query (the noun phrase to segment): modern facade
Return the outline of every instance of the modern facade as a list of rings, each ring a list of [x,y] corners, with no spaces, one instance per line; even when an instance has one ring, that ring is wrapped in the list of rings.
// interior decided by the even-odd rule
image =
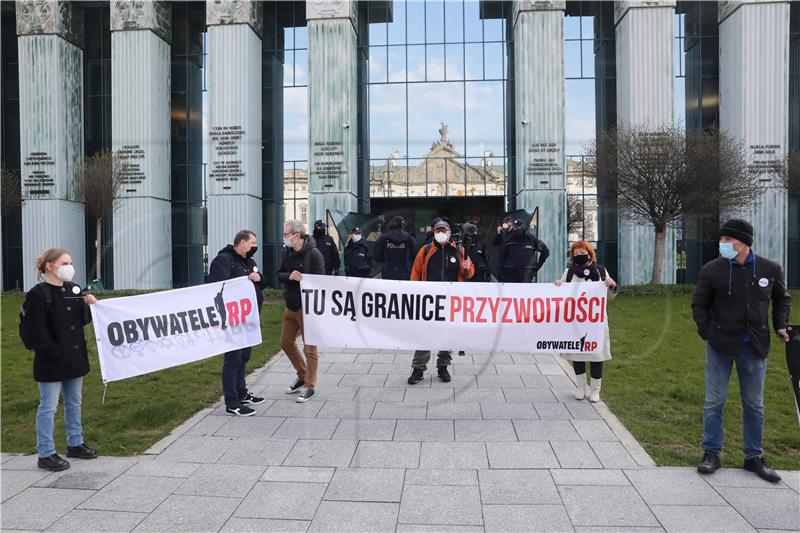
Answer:
[[[568,243],[581,238],[594,242],[608,270],[626,285],[650,280],[653,228],[630,224],[618,211],[615,191],[602,189],[589,174],[584,146],[602,130],[619,125],[707,127],[717,124],[747,146],[750,164],[763,167],[800,149],[800,3],[783,1],[627,1],[351,0],[178,2],[22,0],[2,2],[2,161],[4,177],[2,223],[2,288],[28,288],[34,283],[33,258],[43,249],[55,245],[71,249],[81,284],[98,277],[114,289],[150,289],[201,284],[209,260],[244,226],[259,234],[259,262],[273,280],[280,251],[283,219],[298,218],[310,223],[332,212],[357,214],[359,220],[403,214],[416,234],[423,234],[434,216],[477,220],[487,233],[505,211],[523,210],[536,214],[536,231],[553,252],[539,279],[553,279],[560,273]],[[790,286],[800,286],[800,190],[786,188],[777,175],[764,172],[762,197],[743,215],[754,221],[758,251],[785,264]],[[119,153],[127,169],[117,211],[101,223],[101,239],[72,188],[74,170],[81,160],[105,148]],[[717,212],[688,216],[668,232],[663,283],[694,282],[701,265],[716,255]],[[98,245],[103,259],[100,273],[93,266]]]

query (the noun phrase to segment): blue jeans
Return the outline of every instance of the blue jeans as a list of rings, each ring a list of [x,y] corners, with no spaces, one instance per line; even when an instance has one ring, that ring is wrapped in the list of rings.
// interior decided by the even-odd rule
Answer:
[[[241,400],[247,397],[248,392],[246,386],[245,375],[245,367],[251,356],[252,347],[249,347],[225,353],[224,357],[222,373],[222,386],[226,407],[235,408],[241,406]]]
[[[706,392],[704,407],[704,431],[702,443],[704,450],[719,454],[722,449],[724,440],[723,413],[732,367],[735,361],[740,384],[740,390],[743,412],[743,451],[746,459],[761,456],[763,452],[762,445],[764,418],[763,395],[766,367],[766,359],[757,356],[748,342],[733,352],[727,353],[715,351],[709,344],[706,353],[705,384]]]
[[[53,438],[54,420],[60,394],[63,390],[64,416],[68,446],[78,446],[84,443],[82,432],[81,414],[82,386],[83,376],[74,379],[57,382],[37,382],[40,392],[40,401],[37,412],[35,427],[37,442],[37,452],[39,457],[46,458],[57,452]]]

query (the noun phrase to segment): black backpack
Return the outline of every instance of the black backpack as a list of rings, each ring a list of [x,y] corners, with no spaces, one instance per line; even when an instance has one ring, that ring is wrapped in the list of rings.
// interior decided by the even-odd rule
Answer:
[[[34,337],[34,329],[31,323],[31,318],[27,315],[24,304],[20,307],[19,319],[19,336],[27,350],[35,350],[36,339]],[[48,313],[52,302],[49,291],[45,291],[45,312]],[[36,290],[36,286],[34,288],[30,290]]]

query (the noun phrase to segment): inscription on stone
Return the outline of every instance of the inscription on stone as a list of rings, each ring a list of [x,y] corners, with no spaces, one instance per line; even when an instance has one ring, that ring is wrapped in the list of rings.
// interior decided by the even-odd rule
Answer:
[[[123,184],[127,186],[132,186],[140,184],[145,180],[146,176],[142,167],[145,157],[145,151],[139,144],[133,145],[122,145],[117,153],[120,163],[120,173]],[[135,188],[131,189],[126,189],[126,192],[136,192]]]
[[[244,177],[244,173],[240,156],[240,148],[242,140],[246,133],[242,126],[234,125],[230,126],[214,126],[209,133],[214,153],[214,160],[212,161],[211,178],[217,181],[236,181]]]
[[[344,156],[343,143],[338,141],[315,141],[313,148],[314,162],[310,171],[310,175],[317,178],[321,181],[324,188],[331,188],[335,186],[335,182],[342,176],[348,174],[344,167],[343,156]]]
[[[528,149],[529,159],[525,171],[526,175],[539,180],[539,184],[549,184],[549,179],[542,179],[563,174],[560,154],[562,150],[557,143],[532,143]]]
[[[55,186],[55,178],[53,173],[55,162],[47,152],[31,152],[25,159],[23,164],[24,170],[23,184],[26,193],[33,196],[44,195],[52,193]]]
[[[750,154],[750,161],[748,167],[750,171],[758,175],[760,181],[768,182],[772,180],[771,175],[779,171],[781,146],[777,144],[756,144],[749,146]]]

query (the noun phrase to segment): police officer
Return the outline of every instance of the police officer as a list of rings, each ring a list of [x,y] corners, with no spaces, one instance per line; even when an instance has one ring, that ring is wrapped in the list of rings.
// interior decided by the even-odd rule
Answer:
[[[261,273],[253,257],[257,250],[256,234],[249,230],[241,230],[236,234],[232,245],[228,245],[220,251],[209,267],[209,274],[207,280],[210,283],[246,276],[254,283],[259,310],[263,302]],[[222,376],[222,385],[227,413],[236,416],[252,416],[256,411],[249,406],[264,403],[264,398],[255,396],[247,391],[245,377],[245,367],[251,356],[252,346],[224,353]]]
[[[402,216],[395,216],[388,225],[388,231],[379,237],[374,248],[374,259],[382,264],[382,278],[394,280],[409,280],[412,265],[416,255],[417,248],[415,239],[405,230],[405,222]]]
[[[522,220],[516,219],[512,222],[512,228],[509,236],[501,246],[499,257],[499,268],[502,282],[517,283],[528,283],[533,282],[537,273],[549,256],[549,251],[546,245],[540,240],[528,233],[526,226]]]
[[[493,246],[499,246],[505,243],[511,237],[513,226],[513,217],[507,214],[503,219],[501,223],[497,228],[497,232],[492,241]]]
[[[358,226],[350,230],[348,242],[344,250],[344,258],[345,272],[346,276],[366,278],[370,277],[372,262],[372,256],[367,246],[362,239],[362,231]]]
[[[327,227],[322,220],[317,220],[314,225],[313,236],[318,250],[322,253],[325,264],[325,275],[338,275],[340,267],[340,259],[338,249],[334,240],[327,233]]]
[[[489,281],[488,259],[486,251],[486,244],[479,237],[477,233],[477,225],[472,222],[467,222],[462,225],[463,237],[463,246],[468,256],[472,262],[475,268],[475,275],[468,281],[477,282],[484,282]]]

